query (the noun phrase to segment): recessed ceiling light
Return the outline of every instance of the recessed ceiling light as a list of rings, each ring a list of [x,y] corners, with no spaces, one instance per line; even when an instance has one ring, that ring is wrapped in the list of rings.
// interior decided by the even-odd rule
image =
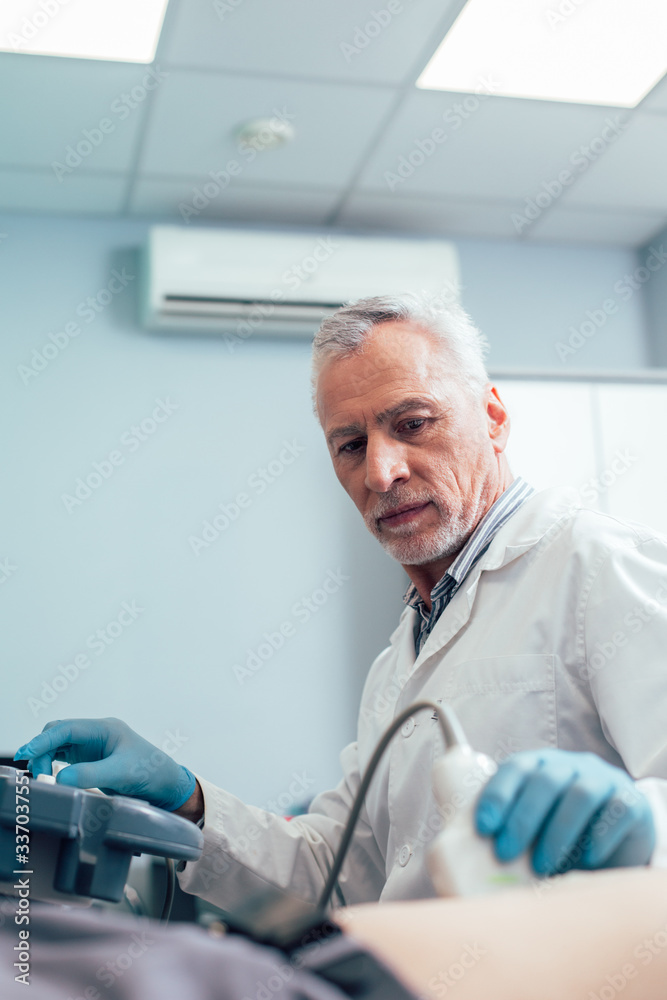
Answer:
[[[464,92],[488,91],[496,95],[634,108],[667,71],[667,3],[663,0],[487,0],[469,0],[417,82],[419,88]]]
[[[0,51],[141,63],[153,62],[168,0],[0,0]]]

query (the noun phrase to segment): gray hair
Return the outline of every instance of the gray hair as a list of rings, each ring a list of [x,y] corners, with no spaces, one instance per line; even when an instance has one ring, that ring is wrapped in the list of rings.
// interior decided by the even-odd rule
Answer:
[[[312,382],[313,400],[316,406],[317,382],[322,368],[331,358],[344,357],[361,350],[367,338],[376,326],[389,322],[409,322],[433,334],[446,347],[453,362],[452,377],[466,391],[481,394],[489,380],[484,361],[489,346],[486,340],[460,305],[433,294],[421,293],[405,293],[365,298],[346,304],[323,321],[313,341],[312,360]]]

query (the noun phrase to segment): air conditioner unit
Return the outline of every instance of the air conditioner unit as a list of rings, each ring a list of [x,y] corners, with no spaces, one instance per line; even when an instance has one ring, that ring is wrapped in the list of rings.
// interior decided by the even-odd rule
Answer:
[[[312,337],[322,319],[346,302],[371,295],[426,290],[452,301],[457,299],[459,283],[458,256],[452,244],[440,240],[358,236],[335,232],[284,232],[237,229],[186,229],[174,226],[159,226],[151,228],[144,256],[142,303],[143,323],[149,328],[166,331],[225,333]]]

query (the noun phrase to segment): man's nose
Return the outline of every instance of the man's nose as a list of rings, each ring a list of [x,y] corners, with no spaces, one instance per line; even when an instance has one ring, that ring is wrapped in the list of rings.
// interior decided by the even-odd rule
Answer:
[[[373,492],[383,493],[388,492],[394,483],[407,481],[410,476],[405,445],[398,441],[387,438],[373,438],[369,436],[366,447],[366,487]]]

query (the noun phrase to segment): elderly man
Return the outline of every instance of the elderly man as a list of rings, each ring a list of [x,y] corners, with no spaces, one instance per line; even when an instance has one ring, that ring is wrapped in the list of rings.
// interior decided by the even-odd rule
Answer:
[[[536,872],[658,863],[666,838],[667,742],[664,735],[662,661],[667,622],[667,544],[650,530],[577,507],[575,495],[560,489],[537,493],[510,472],[505,453],[510,418],[484,369],[482,339],[463,311],[415,296],[363,300],[340,310],[324,322],[314,342],[314,399],[337,476],[378,541],[403,565],[412,582],[400,623],[369,672],[360,710],[357,741],[342,752],[343,779],[336,789],[317,796],[308,814],[291,822],[247,805],[162,755],[118,720],[72,720],[51,724],[16,754],[31,759],[33,773],[49,770],[54,756],[71,762],[57,780],[136,795],[202,823],[206,842],[203,857],[180,872],[181,886],[229,910],[267,882],[314,902],[320,893],[362,776],[379,737],[393,718],[419,698],[441,701],[453,706],[472,745],[502,764],[479,798],[475,820],[480,834],[493,838],[498,858],[509,861],[528,849]],[[409,718],[382,761],[369,792],[336,891],[344,904],[433,896],[424,853],[439,824],[431,789],[431,763],[442,747],[439,729],[430,712]]]

